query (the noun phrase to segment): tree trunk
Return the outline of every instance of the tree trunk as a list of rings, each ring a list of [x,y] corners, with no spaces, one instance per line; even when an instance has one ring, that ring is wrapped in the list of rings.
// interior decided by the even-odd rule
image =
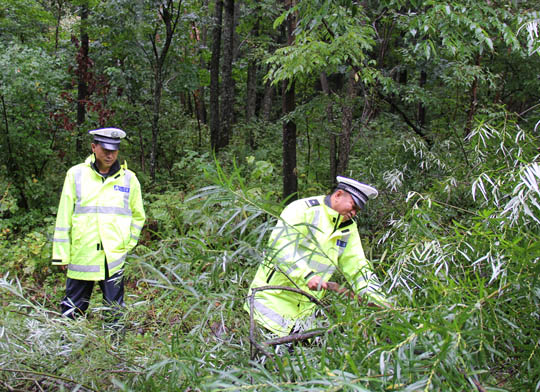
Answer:
[[[326,111],[327,119],[326,123],[329,124],[328,137],[329,135],[329,150],[330,158],[329,156],[330,166],[330,182],[333,184],[337,175],[337,139],[336,134],[332,131],[331,127],[333,122],[333,117],[332,104],[333,103],[329,102],[326,107]],[[325,72],[320,73],[320,80],[322,89],[325,95],[328,97],[330,96],[330,91],[327,76]]]
[[[255,118],[256,112],[256,101],[257,97],[256,94],[257,72],[257,62],[252,59],[248,61],[247,77],[247,81],[246,85],[247,89],[246,94],[246,122],[248,122]],[[251,149],[255,149],[256,147],[255,138],[252,131],[252,127],[249,127],[248,143]]]
[[[222,75],[223,87],[221,115],[222,116],[219,143],[220,148],[226,147],[229,143],[232,132],[232,125],[234,121],[234,102],[235,98],[234,91],[234,81],[232,77],[232,69],[234,49],[234,15],[235,7],[234,0],[225,0],[224,7],[223,40],[223,56]]]
[[[3,152],[3,155],[6,159],[6,164],[8,171],[12,176],[14,180],[13,182],[15,186],[19,192],[20,198],[20,204],[23,209],[28,210],[30,206],[25,194],[24,186],[25,182],[23,178],[21,178],[23,172],[20,170],[15,158],[14,153],[11,143],[9,128],[8,115],[4,97],[3,95],[0,95],[0,101],[2,105],[2,109],[3,121],[5,132],[5,144],[7,151]]]
[[[265,84],[264,92],[262,100],[261,107],[260,117],[265,121],[270,121],[273,103],[274,93],[275,95],[275,88],[269,83]]]
[[[298,189],[297,169],[296,166],[297,162],[296,155],[296,126],[295,122],[291,120],[288,120],[283,123],[283,156],[282,160],[283,164],[283,198],[285,199],[289,198],[288,202],[298,199],[297,193]],[[293,82],[289,88],[287,88],[288,81],[282,81],[282,108],[283,116],[285,117],[295,109],[295,89]]]
[[[154,71],[154,81],[153,104],[152,129],[152,141],[151,145],[150,166],[150,175],[153,182],[155,180],[157,151],[159,130],[160,105],[161,99],[163,81],[162,80],[162,65],[156,64],[156,67]]]
[[[206,92],[205,93],[206,88],[204,86],[200,86],[195,92],[194,98],[197,104],[197,108],[198,122],[202,122],[204,124],[208,124],[207,112],[204,99]],[[207,24],[203,24],[200,30],[200,47],[207,47]],[[201,69],[207,69],[208,67],[204,59],[204,56],[200,56],[200,65]],[[203,0],[203,8],[207,11],[209,0]],[[200,139],[199,144],[200,146]]]
[[[464,131],[464,137],[466,137],[470,134],[472,127],[473,119],[476,112],[477,104],[478,77],[475,77],[473,83],[471,87],[470,96],[470,105],[467,114],[467,120]],[[481,61],[481,57],[479,54],[476,59],[476,66],[480,66]]]
[[[158,11],[165,28],[166,33],[163,45],[160,51],[157,45],[159,41],[159,26],[155,27],[154,33],[151,37],[152,49],[154,57],[153,61],[154,71],[153,111],[152,122],[152,142],[150,160],[150,176],[153,183],[155,179],[159,130],[160,107],[163,85],[163,69],[165,62],[180,15],[181,1],[179,1],[177,9],[175,10],[174,0],[168,0],[166,3],[161,5]]]
[[[425,126],[426,110],[424,105],[421,101],[418,105],[417,117],[418,119],[417,121],[419,128],[423,128]],[[427,81],[427,74],[426,72],[423,68],[420,73],[419,86],[422,90],[424,88]]]
[[[283,180],[283,198],[290,202],[298,198],[298,186],[296,150],[296,125],[294,121],[290,119],[283,123]],[[286,80],[282,82],[282,113],[285,118],[295,110],[295,86],[294,81],[290,83]],[[294,41],[294,37],[293,33],[295,26],[294,16],[290,13],[287,18],[286,25],[287,41],[288,45],[292,45]],[[293,6],[292,0],[286,0],[285,5],[287,9]]]
[[[356,95],[356,88],[354,75],[355,73],[352,69],[349,74],[347,85],[347,95],[342,110],[342,129],[339,141],[339,147],[337,169],[337,174],[346,175],[346,171],[348,167],[351,143],[352,126],[354,102]]]
[[[140,161],[141,169],[144,173],[146,169],[145,161],[144,144],[144,141],[142,131],[142,127],[139,127],[139,139],[140,157]]]
[[[55,29],[55,55],[57,55],[59,39],[60,28],[62,13],[62,8],[64,4],[63,0],[58,0],[54,3],[58,6],[57,7],[56,24]]]
[[[81,20],[80,35],[80,47],[77,56],[78,70],[77,68],[78,82],[77,107],[77,122],[78,134],[76,140],[76,150],[78,154],[82,154],[82,145],[83,135],[81,131],[81,128],[85,121],[86,109],[86,103],[88,96],[88,86],[87,82],[89,62],[89,39],[86,28],[89,12],[88,3],[84,2],[81,6],[80,16]]]
[[[219,135],[220,131],[219,127],[220,123],[219,99],[220,93],[219,77],[221,42],[221,34],[222,22],[223,4],[223,0],[216,0],[215,7],[214,26],[212,34],[212,53],[210,67],[210,134],[211,148],[216,154],[219,150]]]
[[[249,58],[247,71],[246,112],[246,121],[250,121],[256,115],[257,91],[257,77],[258,63],[256,59],[248,53]],[[251,37],[259,37],[259,26],[260,20],[258,16],[251,32]],[[253,147],[253,143],[250,143],[252,147]]]
[[[250,59],[248,63],[247,73],[246,94],[246,121],[250,121],[255,116],[256,112],[256,105],[257,69],[257,63],[255,59]]]

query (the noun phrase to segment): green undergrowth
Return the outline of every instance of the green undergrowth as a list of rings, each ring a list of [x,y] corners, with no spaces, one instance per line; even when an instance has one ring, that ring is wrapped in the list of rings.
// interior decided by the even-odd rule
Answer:
[[[467,162],[455,158],[448,173],[443,165],[436,166],[435,175],[423,189],[409,186],[419,183],[419,176],[400,179],[399,172],[388,173],[387,188],[380,184],[381,196],[360,218],[363,244],[393,308],[383,309],[371,308],[331,293],[325,298],[324,316],[318,319],[323,335],[272,357],[252,356],[248,315],[242,308],[249,284],[264,255],[267,238],[281,211],[272,163],[253,159],[225,168],[215,165],[197,188],[165,189],[146,196],[148,221],[139,245],[129,257],[126,272],[126,307],[120,332],[110,329],[104,320],[99,290],[95,292],[87,317],[70,323],[57,313],[65,276],[47,265],[47,240],[50,228],[36,228],[21,236],[4,232],[0,245],[6,259],[0,270],[0,387],[6,390],[89,391],[405,391],[540,391],[540,289],[539,274],[540,174],[534,140],[521,130],[489,118],[479,124],[467,141]],[[424,161],[426,167],[439,159],[423,151],[420,143],[412,152],[410,143],[402,146],[404,152]],[[322,184],[313,183],[314,192],[324,192]],[[264,337],[256,333],[259,344]]]

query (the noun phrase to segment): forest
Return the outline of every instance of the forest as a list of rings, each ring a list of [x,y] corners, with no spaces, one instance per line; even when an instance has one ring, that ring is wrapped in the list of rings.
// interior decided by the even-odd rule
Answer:
[[[0,390],[11,391],[516,391],[540,391],[540,10],[535,0],[1,0],[0,9]],[[269,235],[283,208],[294,199],[330,194],[338,174],[375,186],[380,194],[359,213],[357,224],[363,246],[392,308],[374,308],[329,291],[320,309],[325,312],[319,336],[296,345],[292,351],[259,359],[254,353],[265,337],[250,330],[250,316],[243,308],[250,284],[267,251]],[[120,150],[119,161],[126,161],[141,183],[146,220],[138,245],[128,256],[125,269],[126,297],[122,335],[105,327],[100,288],[95,288],[87,315],[73,321],[61,316],[59,305],[65,291],[66,273],[51,264],[52,241],[59,199],[67,170],[91,155],[89,129],[119,127],[127,133]]]

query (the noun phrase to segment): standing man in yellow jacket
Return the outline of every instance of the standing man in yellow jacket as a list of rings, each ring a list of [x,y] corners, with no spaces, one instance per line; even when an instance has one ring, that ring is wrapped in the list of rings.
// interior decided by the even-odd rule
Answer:
[[[378,193],[375,188],[349,178],[338,176],[336,188],[332,194],[302,199],[293,202],[284,209],[276,226],[273,230],[269,242],[269,253],[265,261],[260,265],[252,283],[244,309],[250,311],[251,290],[265,286],[285,286],[301,290],[310,294],[320,300],[331,284],[329,280],[336,272],[343,276],[354,293],[362,296],[367,295],[372,303],[386,304],[384,297],[379,291],[379,284],[370,264],[364,254],[357,227],[353,218],[369,199],[375,198]],[[255,322],[280,337],[309,328],[310,316],[314,313],[316,305],[305,296],[295,292],[280,290],[262,290],[255,293],[253,304]]]
[[[88,307],[94,283],[99,282],[105,304],[116,309],[115,318],[119,315],[118,309],[124,305],[124,291],[123,268],[127,254],[136,245],[145,220],[140,184],[134,173],[128,169],[126,163],[120,165],[117,158],[120,142],[126,135],[124,131],[116,128],[104,128],[90,131],[94,139],[91,145],[93,154],[87,158],[85,162],[70,168],[66,175],[58,210],[53,241],[52,264],[67,269],[66,294],[61,303],[62,315],[72,318],[84,314]]]

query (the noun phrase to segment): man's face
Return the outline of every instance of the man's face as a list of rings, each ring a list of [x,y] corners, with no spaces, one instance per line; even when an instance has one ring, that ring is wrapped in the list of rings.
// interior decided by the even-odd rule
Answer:
[[[99,170],[105,173],[107,173],[113,164],[117,159],[118,154],[118,150],[109,150],[104,148],[98,143],[92,143],[92,150],[96,157],[97,165]]]
[[[340,189],[333,194],[331,201],[331,208],[338,212],[338,213],[344,217],[344,222],[352,218],[356,215],[359,210],[354,201],[351,195],[347,192]]]

